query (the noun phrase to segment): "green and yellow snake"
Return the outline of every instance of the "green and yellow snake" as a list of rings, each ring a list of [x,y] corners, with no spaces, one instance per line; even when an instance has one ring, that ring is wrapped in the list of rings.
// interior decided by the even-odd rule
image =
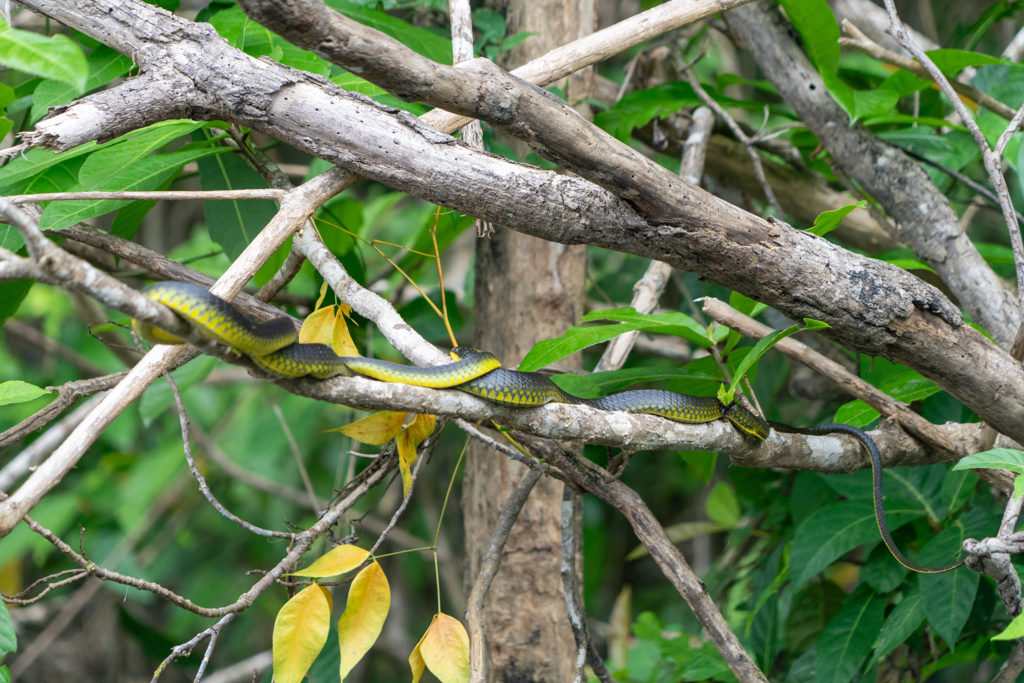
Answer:
[[[594,399],[579,398],[564,391],[542,373],[506,370],[492,353],[460,348],[452,352],[457,361],[442,366],[414,367],[369,358],[338,356],[328,345],[298,343],[295,327],[287,317],[256,323],[227,302],[196,285],[177,282],[158,282],[144,289],[145,295],[164,305],[190,324],[204,340],[227,346],[247,356],[258,367],[272,375],[285,378],[313,377],[323,379],[339,375],[358,375],[384,381],[438,389],[457,389],[496,403],[517,407],[536,407],[552,402],[580,404],[603,410],[657,415],[677,422],[699,424],[725,418],[745,436],[765,441],[770,433],[769,424],[737,402],[725,407],[717,398],[692,396],[663,390],[629,390]],[[831,424],[808,428],[775,425],[779,431],[813,434],[844,433],[856,438],[867,448],[872,468],[875,518],[884,544],[899,563],[911,570],[924,573],[940,573],[960,567],[964,560],[942,567],[921,567],[900,552],[886,525],[883,504],[881,456],[874,442],[865,432],[848,424]],[[133,328],[142,338],[155,343],[183,343],[182,339],[134,319]]]

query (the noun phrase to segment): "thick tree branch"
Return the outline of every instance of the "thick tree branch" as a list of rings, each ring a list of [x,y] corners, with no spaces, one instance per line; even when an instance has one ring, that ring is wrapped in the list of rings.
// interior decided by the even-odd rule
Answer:
[[[137,36],[138,53],[158,59],[160,49],[175,50],[179,44],[168,38],[188,36],[202,47],[176,56],[177,70],[217,91],[218,116],[234,117],[307,150],[412,193],[494,222],[563,243],[587,243],[657,258],[768,303],[795,317],[810,317],[830,322],[832,335],[849,347],[904,363],[939,383],[1002,431],[1024,440],[1024,374],[1018,364],[960,321],[956,308],[935,290],[897,268],[851,254],[819,238],[758,219],[673,177],[619,150],[613,156],[621,174],[635,171],[652,182],[643,187],[646,202],[671,210],[666,223],[648,222],[623,201],[583,180],[540,171],[472,151],[408,117],[288,69],[240,55],[183,20],[167,16],[161,36]],[[576,121],[556,136],[558,144],[581,145],[604,139],[592,133],[580,140],[565,139],[566,130],[584,130]],[[73,11],[65,4],[43,3],[63,21]],[[526,99],[554,107],[544,93],[528,90]],[[90,110],[116,126],[115,111]],[[101,2],[74,11],[103,12]],[[499,114],[503,98],[493,101],[481,96]],[[134,10],[144,16],[152,7],[133,3]],[[227,73],[232,81],[217,89]],[[524,88],[520,82],[506,80],[514,88]]]
[[[1019,317],[1012,293],[984,261],[962,229],[948,202],[920,166],[900,151],[876,137],[859,124],[849,125],[849,118],[832,97],[820,76],[791,36],[791,27],[784,23],[776,10],[757,3],[728,12],[726,16],[736,34],[780,93],[846,172],[895,217],[895,238],[908,245],[927,263],[935,269],[974,319],[1007,347],[1016,333]]]

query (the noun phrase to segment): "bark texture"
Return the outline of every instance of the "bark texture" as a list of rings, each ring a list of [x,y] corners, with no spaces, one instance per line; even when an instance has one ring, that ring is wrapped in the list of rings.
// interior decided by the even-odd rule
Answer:
[[[547,477],[539,479],[522,509],[506,543],[499,570],[488,592],[484,617],[487,636],[488,681],[571,680],[574,642],[560,577],[560,518],[564,484]],[[582,245],[567,246],[511,230],[499,229],[491,238],[477,240],[475,279],[475,346],[494,351],[506,366],[514,367],[537,341],[560,335],[583,314],[586,250]],[[492,531],[513,489],[527,471],[525,467],[477,442],[470,447],[463,493],[463,508],[466,534],[467,582],[475,580]],[[514,0],[503,4],[509,32],[529,31],[535,34],[515,48],[507,66],[512,67],[578,38],[582,29],[581,6],[592,5],[591,0],[577,2]],[[586,85],[578,78],[571,78],[570,95]]]

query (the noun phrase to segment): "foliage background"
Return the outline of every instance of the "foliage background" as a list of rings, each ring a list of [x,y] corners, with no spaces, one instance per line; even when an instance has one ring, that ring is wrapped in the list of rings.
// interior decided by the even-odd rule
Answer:
[[[658,452],[635,455],[623,478],[680,537],[716,601],[764,670],[781,680],[850,680],[890,673],[892,680],[959,680],[993,671],[1010,647],[990,639],[1008,620],[989,582],[964,569],[950,575],[916,576],[898,567],[879,542],[870,510],[870,474],[831,475],[732,468],[711,453]],[[34,517],[104,566],[168,585],[202,605],[220,604],[252,585],[244,570],[272,565],[283,551],[279,543],[243,534],[204,503],[182,462],[179,427],[167,385],[156,384],[106,431],[79,468],[37,507]],[[228,508],[254,524],[313,523],[294,448],[322,500],[363,466],[356,445],[330,430],[357,418],[355,411],[299,398],[204,356],[174,373],[194,428],[192,436],[210,485]],[[297,182],[327,167],[271,140],[213,123],[168,125],[57,158],[36,149],[0,168],[0,193],[9,194],[96,189],[266,187],[244,159],[267,156]],[[587,611],[621,681],[728,680],[717,652],[697,641],[701,629],[648,557],[630,557],[636,542],[620,516],[588,497],[584,517],[584,582]],[[13,609],[21,654],[38,641],[47,653],[34,664],[32,680],[60,680],[70,672],[122,672],[122,680],[153,669],[170,648],[205,627],[208,621],[168,606],[144,591],[92,583],[63,590],[31,607]],[[441,347],[448,343],[443,324],[394,266],[398,265],[435,301],[441,301],[428,239],[436,207],[371,182],[363,182],[327,204],[317,217],[321,233],[356,278],[394,301],[405,321]],[[0,283],[0,317],[7,319],[0,351],[0,377],[47,386],[122,369],[134,352],[124,329],[97,321],[127,322],[81,298],[41,284]],[[119,207],[63,202],[46,205],[41,224],[55,231],[86,218],[216,277],[273,212],[265,203],[249,202],[129,203]],[[837,76],[858,94],[854,115],[883,138],[978,180],[984,177],[977,149],[966,133],[940,122],[950,108],[935,89],[857,53],[843,51]],[[965,537],[985,535],[998,524],[999,503],[974,475],[936,465],[887,471],[889,523],[921,562],[947,562]],[[697,71],[707,91],[752,126],[779,127],[811,171],[838,182],[815,141],[745,58],[723,39],[718,26],[707,26],[664,41]],[[405,659],[436,606],[430,554],[411,552],[383,560],[395,597],[384,635],[357,677],[388,681],[408,675]],[[131,73],[131,61],[79,34],[74,37],[88,70],[82,83],[6,69],[0,89],[9,131],[28,130],[47,110]],[[248,20],[232,2],[214,0],[197,14],[240,49],[318,74],[394,106],[422,111],[288,43]],[[930,7],[940,45],[993,55],[1020,26],[1020,3],[904,3],[905,21],[921,22],[915,6]],[[442,1],[332,2],[328,4],[439,61],[451,61]],[[771,353],[758,367],[753,387],[768,418],[803,424],[835,419],[868,424],[872,417],[827,392],[800,399],[799,380],[783,356]],[[699,103],[687,84],[672,79],[626,95],[617,104],[595,99],[597,124],[632,144],[643,145],[654,119]],[[384,552],[428,546],[451,477],[465,436],[450,429],[436,450],[409,511]],[[461,340],[472,335],[471,219],[445,210],[438,221],[451,321]],[[915,405],[933,423],[974,419],[958,402],[904,368],[870,358],[848,358],[866,379]],[[8,594],[67,564],[45,541],[21,527],[0,543],[0,580]],[[222,636],[216,662],[226,665],[268,649],[274,614],[286,597],[283,589],[263,597]],[[621,305],[647,265],[641,258],[593,249],[589,261],[589,296],[595,306]],[[440,544],[442,599],[452,615],[463,610],[458,507],[447,506]],[[628,366],[671,370],[667,389],[713,394],[714,364],[639,352]],[[973,84],[1016,108],[1024,98],[1024,75],[1019,64],[980,65]],[[1013,266],[997,210],[977,209],[972,234],[992,264],[1009,277]],[[372,539],[401,497],[395,483],[363,501],[348,533]],[[480,7],[475,14],[479,52],[493,57],[525,36],[507,36],[500,13]],[[708,295],[729,299],[731,292],[677,272],[661,304],[689,313],[692,299]],[[308,314],[321,283],[308,264],[279,300],[294,315]],[[936,167],[927,169],[960,212],[974,203],[974,191]],[[355,321],[354,336],[365,354],[400,360],[365,321]],[[12,426],[47,403],[49,396],[0,408],[0,429]],[[638,48],[600,65],[601,75],[621,83]],[[313,681],[329,680],[337,653],[328,648],[313,669]],[[134,285],[144,285],[146,274],[106,258],[108,267]],[[760,212],[764,205],[721,182],[711,188]],[[1014,140],[1005,156],[1014,180],[1024,157]],[[991,137],[1006,122],[982,111],[978,121]],[[873,255],[919,269],[906,250]],[[488,150],[512,155],[511,145],[487,131]],[[792,1],[786,10],[826,11],[822,3]],[[186,681],[196,656],[165,679]],[[254,482],[226,472],[223,459],[251,473]],[[76,614],[70,625],[48,641],[53,623]],[[0,230],[0,245],[19,249],[15,233]],[[587,447],[586,456],[605,463],[605,448]],[[661,163],[676,170],[677,158],[651,151]],[[587,351],[584,366],[592,366],[598,351]],[[691,524],[712,521],[715,534]],[[34,31],[54,30],[26,19]],[[1019,203],[1022,184],[1010,182]],[[522,160],[548,166],[533,154]]]

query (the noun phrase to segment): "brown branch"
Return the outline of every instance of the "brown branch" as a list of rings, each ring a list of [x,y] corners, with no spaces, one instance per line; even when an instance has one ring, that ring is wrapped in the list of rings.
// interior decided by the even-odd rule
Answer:
[[[46,406],[24,420],[0,434],[0,450],[20,440],[49,423],[62,413],[81,397],[88,396],[112,388],[127,375],[128,370],[112,374],[83,380],[75,380],[56,387],[47,387],[48,391],[58,391],[58,396]]]
[[[545,459],[557,467],[573,481],[575,485],[595,495],[618,510],[626,518],[640,542],[646,547],[661,570],[688,604],[735,675],[742,681],[768,681],[729,628],[723,616],[698,577],[694,573],[681,553],[670,540],[641,497],[632,489],[595,464],[583,458],[577,457],[556,447],[537,448],[536,440],[526,435],[516,435],[517,440],[522,439],[532,451],[542,453]]]

